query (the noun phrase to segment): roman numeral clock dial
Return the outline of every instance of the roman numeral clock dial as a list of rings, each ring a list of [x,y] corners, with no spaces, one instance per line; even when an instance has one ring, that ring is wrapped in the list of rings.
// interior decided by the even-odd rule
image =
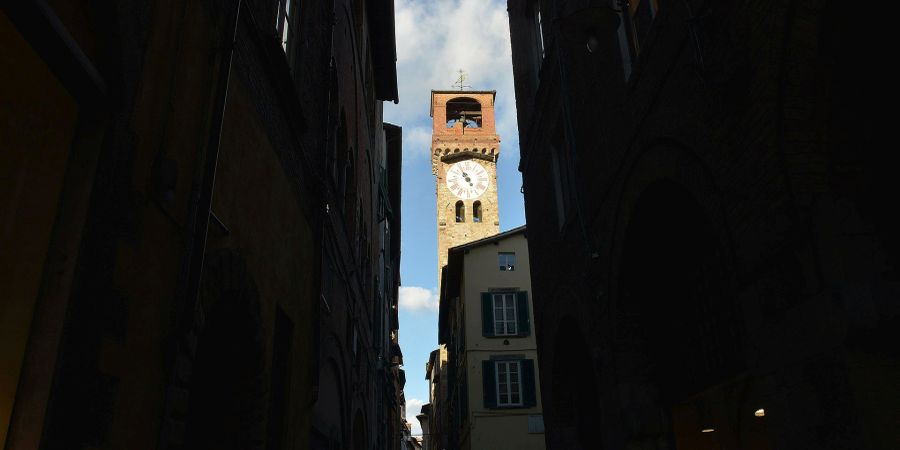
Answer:
[[[488,188],[490,181],[488,172],[481,164],[471,161],[464,161],[453,164],[447,171],[446,182],[448,189],[458,198],[464,200],[474,199],[482,195]]]

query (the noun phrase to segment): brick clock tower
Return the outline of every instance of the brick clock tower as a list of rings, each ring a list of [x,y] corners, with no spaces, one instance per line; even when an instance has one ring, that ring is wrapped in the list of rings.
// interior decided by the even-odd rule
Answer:
[[[433,120],[432,147],[432,169],[436,179],[438,239],[438,275],[447,262],[449,248],[499,233],[499,223],[496,169],[500,140],[495,128],[494,105],[496,91],[432,91],[431,95],[431,116]]]

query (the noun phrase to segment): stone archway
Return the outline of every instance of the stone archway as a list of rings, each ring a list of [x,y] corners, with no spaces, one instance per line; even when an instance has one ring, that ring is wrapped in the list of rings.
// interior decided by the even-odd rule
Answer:
[[[345,449],[344,443],[349,442],[349,438],[345,437],[345,429],[351,429],[345,423],[349,422],[349,412],[345,409],[344,378],[339,368],[338,362],[329,357],[324,363],[321,369],[320,382],[317,400],[312,409],[312,422],[310,444],[310,450],[326,450]],[[337,355],[344,353],[334,336],[329,336],[323,346],[323,350],[326,354]]]
[[[548,436],[553,448],[582,449],[593,449],[600,442],[601,410],[598,386],[599,381],[592,367],[590,350],[574,318],[565,316],[560,321],[553,343],[550,396],[552,403],[543,406],[551,415]]]
[[[367,442],[366,423],[362,411],[358,410],[356,413],[353,424],[353,434],[352,438],[353,442],[353,450],[367,450]]]
[[[198,340],[190,382],[185,447],[190,449],[245,450],[262,449],[264,441],[265,383],[265,347],[258,292],[242,257],[234,251],[221,251],[207,255],[204,269],[200,305],[203,321],[198,333]]]
[[[742,370],[741,324],[734,299],[730,297],[728,264],[717,234],[703,208],[686,188],[672,181],[658,181],[647,185],[638,198],[630,216],[620,263],[616,309],[617,372],[621,385],[628,444],[636,448],[660,450],[676,448],[677,437],[673,427],[673,408],[699,392],[732,377]]]

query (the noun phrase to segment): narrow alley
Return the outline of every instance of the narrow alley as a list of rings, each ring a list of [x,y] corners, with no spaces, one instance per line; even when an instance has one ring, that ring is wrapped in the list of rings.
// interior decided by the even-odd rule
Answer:
[[[877,12],[862,19],[834,0],[680,0],[0,0],[0,444],[3,450],[883,450],[900,448],[900,246],[896,179],[886,143],[893,128],[881,110],[894,77],[872,65],[889,55]]]

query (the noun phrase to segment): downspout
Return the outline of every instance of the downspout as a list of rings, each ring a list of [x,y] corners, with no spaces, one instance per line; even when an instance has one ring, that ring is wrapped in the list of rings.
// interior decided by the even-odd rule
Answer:
[[[179,276],[175,310],[175,325],[169,345],[170,350],[166,392],[163,409],[164,417],[160,428],[157,448],[164,450],[180,445],[184,438],[184,433],[166,422],[179,420],[171,417],[172,411],[176,410],[181,401],[173,388],[183,382],[174,368],[180,357],[192,357],[193,351],[185,340],[194,322],[194,309],[199,295],[207,236],[211,213],[211,205],[222,132],[235,45],[242,6],[242,0],[236,0],[231,26],[219,47],[227,52],[220,63],[212,114],[210,118],[210,130],[206,157],[194,178],[190,198],[190,207],[185,228],[185,246]]]
[[[565,56],[560,43],[563,37],[558,25],[556,31],[555,45],[557,53],[556,57],[560,78],[560,93],[562,98],[565,133],[568,138],[572,162],[566,170],[570,170],[570,177],[574,177],[574,172],[578,162],[577,139],[572,121],[572,116],[565,67],[563,60]],[[573,188],[574,200],[580,231],[588,252],[589,259],[597,259],[599,255],[598,251],[594,249],[592,243],[587,234],[583,216],[579,190]]]
[[[182,318],[189,319],[178,324],[186,328],[190,327],[194,305],[199,294],[211,209],[218,156],[221,148],[222,132],[227,103],[228,91],[241,10],[243,4],[242,0],[237,0],[230,29],[220,48],[225,49],[226,53],[219,67],[218,83],[216,87],[214,106],[210,122],[210,133],[207,146],[208,151],[199,176],[195,181],[191,199],[191,207],[187,229],[189,230],[183,266],[186,270],[184,278],[182,304],[184,308]]]

